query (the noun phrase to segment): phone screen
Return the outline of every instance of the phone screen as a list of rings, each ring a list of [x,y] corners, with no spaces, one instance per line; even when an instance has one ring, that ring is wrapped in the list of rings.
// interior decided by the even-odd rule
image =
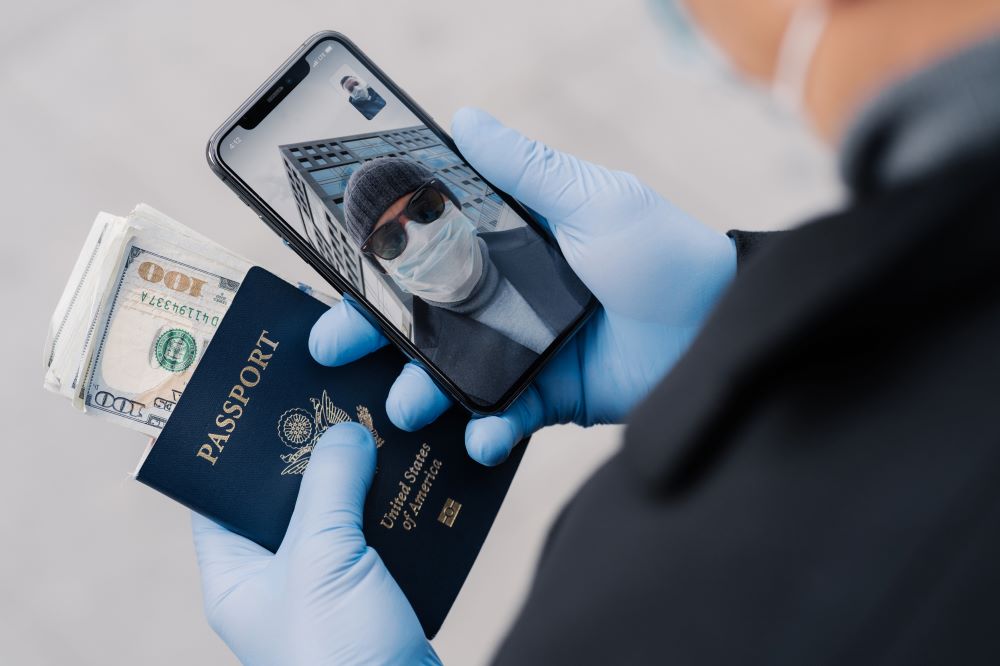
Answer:
[[[299,64],[305,76],[261,119],[247,116],[220,141],[219,157],[261,198],[368,304],[476,405],[496,405],[585,314],[592,298],[553,244],[517,214],[489,185],[341,42],[331,39],[318,42]]]

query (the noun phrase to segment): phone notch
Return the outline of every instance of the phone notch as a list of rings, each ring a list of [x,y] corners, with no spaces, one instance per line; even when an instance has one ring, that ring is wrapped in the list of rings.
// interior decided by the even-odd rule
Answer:
[[[239,126],[247,130],[251,130],[257,127],[271,111],[275,109],[308,75],[311,69],[307,59],[303,57],[285,71],[282,75],[250,109],[238,121]]]

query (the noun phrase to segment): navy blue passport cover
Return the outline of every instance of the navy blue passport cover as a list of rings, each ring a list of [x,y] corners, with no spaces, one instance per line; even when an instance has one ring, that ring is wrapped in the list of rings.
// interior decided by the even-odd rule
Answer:
[[[339,369],[321,366],[312,359],[308,347],[309,330],[327,306],[257,266],[249,272],[177,406],[137,474],[138,480],[274,552],[279,547],[292,513],[301,478],[314,441],[327,426],[346,420],[359,421],[372,431],[378,445],[376,475],[365,506],[363,529],[369,545],[375,548],[413,606],[428,638],[437,632],[460,589],[486,537],[516,471],[524,446],[517,447],[509,460],[496,468],[483,467],[469,458],[464,447],[464,430],[469,415],[456,407],[425,429],[411,434],[392,427],[383,409],[387,392],[406,359],[390,346]]]

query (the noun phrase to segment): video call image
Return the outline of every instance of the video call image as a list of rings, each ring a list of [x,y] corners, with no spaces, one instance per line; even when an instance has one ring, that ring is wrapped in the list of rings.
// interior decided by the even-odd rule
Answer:
[[[385,99],[371,86],[346,66],[341,71],[341,76],[334,76],[339,86],[347,93],[348,103],[368,120],[372,120],[386,105]]]
[[[253,131],[237,127],[223,142],[222,158],[257,192],[360,294],[466,393],[484,404],[494,404],[554,340],[582,314],[591,296],[555,248],[505,204],[457,154],[451,150],[339,43],[323,42],[308,57],[313,70]]]

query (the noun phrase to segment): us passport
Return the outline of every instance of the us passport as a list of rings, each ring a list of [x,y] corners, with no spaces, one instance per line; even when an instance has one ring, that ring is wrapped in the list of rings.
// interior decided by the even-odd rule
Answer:
[[[370,431],[378,447],[376,474],[363,511],[363,531],[412,605],[428,638],[436,634],[477,556],[516,472],[524,446],[517,447],[509,460],[497,467],[483,467],[469,458],[463,443],[468,414],[455,407],[425,429],[410,434],[392,426],[384,411],[385,396],[406,359],[399,352],[388,347],[345,366],[331,368],[315,363],[308,348],[309,330],[327,306],[258,266],[250,270],[163,430],[139,468],[135,478],[222,525],[275,552],[286,531],[313,446],[328,426],[347,421],[358,421]]]

